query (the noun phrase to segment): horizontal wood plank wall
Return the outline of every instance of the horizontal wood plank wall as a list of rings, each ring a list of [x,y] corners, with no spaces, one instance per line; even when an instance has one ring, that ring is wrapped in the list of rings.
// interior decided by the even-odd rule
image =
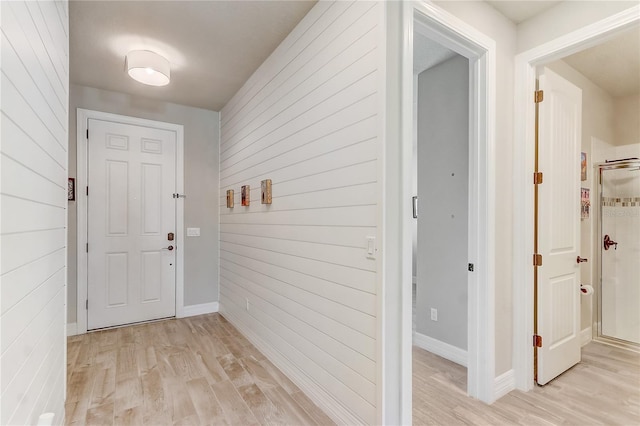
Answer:
[[[1,401],[0,424],[36,424],[40,415],[46,412],[55,412],[54,424],[62,424],[64,416],[66,335],[65,330],[66,240],[68,116],[68,5],[66,1],[4,2],[0,4],[1,24],[1,180],[0,199],[1,205],[0,334]]]
[[[319,2],[256,72],[221,112],[220,297],[221,312],[242,330],[247,330],[288,364],[283,369],[304,378],[328,397],[323,406],[328,413],[347,412],[350,420],[371,424],[376,423],[376,262],[366,256],[367,236],[377,236],[379,113],[380,16],[382,6],[376,2]],[[260,204],[262,179],[272,179],[273,201],[271,205]],[[250,206],[241,206],[241,185],[250,185]],[[235,208],[226,209],[226,192],[229,188],[235,190]],[[341,408],[333,411],[331,403]]]

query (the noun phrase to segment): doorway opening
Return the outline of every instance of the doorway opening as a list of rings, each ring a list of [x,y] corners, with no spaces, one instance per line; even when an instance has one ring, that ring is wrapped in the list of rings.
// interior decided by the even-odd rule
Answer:
[[[418,347],[466,367],[467,362],[468,278],[469,273],[468,248],[469,190],[469,60],[425,36],[416,28],[414,35],[414,106],[415,126],[412,182],[415,189],[413,243],[413,289],[414,299],[413,344]]]
[[[429,338],[430,349],[466,365],[466,386],[461,385],[469,396],[490,404],[495,400],[494,257],[495,214],[494,209],[494,138],[495,42],[429,3],[403,2],[403,29],[402,114],[402,192],[407,198],[402,201],[404,214],[400,220],[403,250],[410,255],[412,246],[412,230],[416,229],[416,302],[428,304],[418,308],[416,325],[419,333]],[[412,377],[411,358],[413,338],[412,322],[413,278],[411,260],[407,258],[402,270],[402,355],[402,395],[411,395]],[[437,80],[436,74],[447,74],[452,70],[456,71],[457,81],[449,86],[457,95],[459,118],[455,145],[443,134],[440,140],[433,137],[445,127],[432,122],[451,107],[444,104],[452,99],[442,87],[429,86],[429,82]],[[450,262],[450,270],[437,279],[456,283],[455,292],[445,283],[427,279],[429,272],[435,269],[435,262]],[[429,235],[439,223],[428,215],[437,211],[447,218],[446,223],[455,238],[443,231],[437,239]],[[427,45],[445,56],[429,67],[420,67],[421,54],[428,58]],[[411,397],[402,397],[402,417],[411,420]],[[423,227],[413,218],[411,198],[420,194],[417,216],[423,219]],[[441,103],[419,103],[421,89],[426,97],[441,97]],[[433,254],[421,256],[419,235],[423,230],[426,237],[422,246]],[[421,149],[418,134],[432,139],[433,145]],[[436,172],[446,175],[449,189],[441,188],[444,181],[426,172]],[[450,246],[446,256],[438,248],[438,243]],[[415,162],[415,187],[412,183],[411,168]],[[446,202],[437,203],[440,196],[452,197]],[[426,167],[417,166],[424,153]],[[419,261],[424,256],[430,257],[431,264]],[[455,340],[445,341],[449,334],[455,334]],[[441,161],[445,156],[451,161],[447,166]],[[428,181],[424,186],[417,183],[423,178]],[[438,195],[434,189],[442,189],[444,195]],[[411,155],[416,140],[416,156]],[[440,289],[442,300],[436,301]]]
[[[537,104],[533,101],[537,78],[548,69],[582,90],[581,112],[582,116],[581,134],[576,155],[564,160],[566,169],[577,170],[576,176],[571,177],[576,187],[568,196],[579,201],[571,211],[571,222],[577,225],[573,247],[578,254],[565,260],[578,270],[578,278],[573,281],[565,299],[578,307],[570,311],[577,314],[573,327],[558,326],[558,322],[549,322],[547,335],[536,336],[533,344],[552,345],[555,340],[560,341],[560,334],[566,332],[566,338],[578,342],[577,351],[578,361],[580,356],[580,347],[590,341],[595,328],[592,323],[598,278],[595,272],[597,252],[602,242],[595,239],[596,230],[593,207],[599,204],[595,185],[597,176],[591,165],[602,161],[598,140],[606,138],[605,144],[621,145],[626,143],[614,141],[613,122],[606,123],[621,114],[615,113],[616,95],[607,94],[602,82],[595,83],[596,75],[612,75],[607,72],[594,70],[598,63],[610,71],[619,69],[611,60],[602,58],[593,61],[594,52],[611,53],[628,61],[628,57],[606,44],[615,42],[616,37],[638,37],[628,32],[638,27],[640,7],[634,7],[516,56],[516,85],[518,89],[516,105],[516,139],[524,143],[514,145],[514,282],[524,284],[514,286],[514,359],[517,389],[526,391],[533,388],[536,362],[531,337],[535,332],[536,321],[540,316],[549,314],[558,298],[540,301],[536,309],[533,298],[534,269],[548,267],[550,258],[542,257],[542,266],[531,266],[531,256],[534,245],[534,188],[550,182],[545,174],[542,184],[532,185],[531,175],[537,180],[536,172],[535,109]],[[550,152],[549,140],[540,139],[539,144],[540,151]],[[611,81],[620,82],[623,78],[613,77]],[[582,177],[579,166],[582,159]],[[542,102],[548,97],[543,93]],[[634,80],[637,85],[637,71]]]

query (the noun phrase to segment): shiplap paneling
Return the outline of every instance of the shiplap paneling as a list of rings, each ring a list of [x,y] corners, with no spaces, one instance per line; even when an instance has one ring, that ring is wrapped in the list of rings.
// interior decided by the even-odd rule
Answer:
[[[1,134],[0,162],[1,174],[0,201],[1,207],[0,326],[0,424],[36,424],[40,415],[46,412],[55,412],[54,424],[62,424],[64,417],[66,335],[65,331],[66,241],[68,114],[68,8],[66,1],[0,2],[1,84],[2,89],[0,106]]]
[[[340,423],[376,423],[377,355],[377,262],[367,256],[367,236],[379,236],[379,93],[381,55],[380,40],[382,5],[376,2],[319,2],[256,72],[221,112],[220,217],[220,312],[259,341],[266,353],[277,354],[273,360]],[[272,178],[273,204],[260,204],[260,181]],[[240,186],[250,185],[250,206],[240,206]],[[226,209],[226,192],[229,188],[235,190],[235,208]]]

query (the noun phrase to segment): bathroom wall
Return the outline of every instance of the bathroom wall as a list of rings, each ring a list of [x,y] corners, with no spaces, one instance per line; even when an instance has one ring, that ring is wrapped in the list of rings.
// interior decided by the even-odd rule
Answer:
[[[617,146],[630,145],[636,145],[640,143],[640,93],[636,93],[630,95],[614,98],[614,137],[613,144]]]

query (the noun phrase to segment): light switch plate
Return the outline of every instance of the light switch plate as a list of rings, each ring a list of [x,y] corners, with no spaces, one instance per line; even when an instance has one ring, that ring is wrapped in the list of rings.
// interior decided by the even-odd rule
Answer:
[[[375,259],[376,254],[376,250],[375,237],[371,236],[367,236],[369,237],[366,237],[367,245],[367,252],[366,257],[370,259]]]
[[[195,237],[199,237],[200,235],[200,228],[187,228],[187,236]]]

